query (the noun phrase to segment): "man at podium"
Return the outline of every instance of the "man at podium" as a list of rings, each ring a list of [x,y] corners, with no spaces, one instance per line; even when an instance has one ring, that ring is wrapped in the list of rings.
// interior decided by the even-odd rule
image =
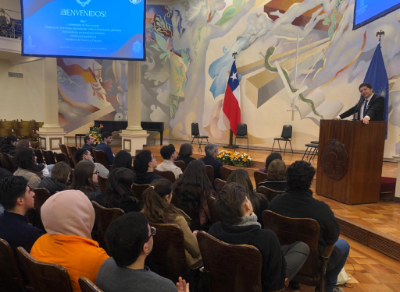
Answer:
[[[371,83],[364,82],[359,87],[359,91],[362,96],[359,101],[356,105],[340,115],[333,119],[338,120],[343,119],[350,116],[350,115],[354,115],[354,120],[362,120],[364,124],[369,124],[369,121],[384,121],[384,98],[374,93]]]

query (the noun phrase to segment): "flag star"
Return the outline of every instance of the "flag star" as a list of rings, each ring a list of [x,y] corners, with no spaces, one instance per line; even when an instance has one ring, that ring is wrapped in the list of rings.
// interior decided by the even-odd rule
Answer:
[[[236,78],[237,80],[237,72],[236,72],[232,74],[230,78],[232,79],[233,82]]]

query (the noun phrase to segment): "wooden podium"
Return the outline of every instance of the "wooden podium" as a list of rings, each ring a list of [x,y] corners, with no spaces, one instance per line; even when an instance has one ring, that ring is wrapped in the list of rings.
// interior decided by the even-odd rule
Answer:
[[[318,194],[338,201],[347,204],[357,204],[378,202],[379,200],[384,148],[386,129],[386,121],[370,122],[367,126],[360,121],[337,120],[321,120],[317,171],[316,192]]]

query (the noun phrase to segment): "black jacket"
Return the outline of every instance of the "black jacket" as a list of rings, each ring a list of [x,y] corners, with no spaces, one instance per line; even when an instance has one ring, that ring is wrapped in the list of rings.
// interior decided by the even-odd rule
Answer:
[[[85,143],[82,147],[82,149],[91,151],[95,148],[93,146]]]
[[[284,256],[281,250],[281,247],[276,235],[271,230],[263,229],[256,225],[242,226],[234,226],[225,224],[221,222],[217,222],[209,230],[209,234],[210,234],[220,240],[230,244],[246,244],[254,246],[261,252],[262,256],[262,285],[263,291],[269,291],[284,289],[284,283],[286,276],[286,264]]]
[[[204,157],[199,159],[199,160],[204,162],[205,165],[211,165],[214,169],[214,179],[219,178],[221,178],[220,169],[220,168],[222,165],[222,163],[221,162],[216,160],[214,157],[207,155]]]
[[[326,246],[334,244],[338,240],[340,233],[340,228],[331,209],[327,204],[312,197],[312,190],[302,191],[290,190],[289,188],[286,193],[281,194],[275,197],[270,203],[269,210],[270,210],[281,215],[293,218],[311,218],[317,221],[320,226],[320,232],[318,246],[318,253],[321,255]],[[341,251],[337,248],[335,248],[328,264],[328,270],[336,266],[341,257]]]
[[[369,102],[367,109],[367,114],[370,118],[371,121],[384,121],[384,98],[374,94]],[[364,97],[361,97],[359,101],[356,105],[340,115],[341,119],[343,119],[352,115],[357,111],[358,113],[359,121],[361,118],[361,108],[363,107]]]
[[[182,156],[178,156],[176,160],[177,161],[182,161],[184,162],[186,166],[192,161],[197,160],[193,157],[189,156],[184,157]]]
[[[286,181],[273,181],[265,180],[261,182],[260,181],[259,186],[264,186],[273,190],[278,191],[285,191],[287,187],[287,185]]]
[[[5,153],[11,156],[14,156],[17,150],[16,151],[16,146],[15,146],[8,144],[3,144],[0,149],[1,154],[2,153]]]
[[[129,196],[126,196],[119,201],[115,200],[108,202],[106,202],[103,198],[103,206],[109,208],[118,208],[122,209],[125,213],[126,214],[132,212],[140,212],[142,209],[142,203]]]
[[[60,182],[52,180],[51,178],[47,177],[45,177],[40,183],[38,187],[39,188],[43,188],[47,189],[50,193],[52,195],[53,195],[57,192],[61,191],[66,190],[66,185]]]
[[[154,180],[161,179],[162,177],[158,175],[153,172],[147,172],[145,173],[136,173],[136,177],[135,182],[137,184],[151,184]]]

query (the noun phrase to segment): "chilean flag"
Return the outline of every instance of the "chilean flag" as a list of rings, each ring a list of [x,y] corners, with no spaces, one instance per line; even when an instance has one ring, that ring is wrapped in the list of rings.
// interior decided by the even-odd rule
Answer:
[[[236,64],[234,59],[230,73],[225,93],[224,101],[223,106],[223,111],[226,116],[230,122],[230,127],[235,136],[237,135],[237,125],[241,123],[240,95],[239,78],[238,80]]]

